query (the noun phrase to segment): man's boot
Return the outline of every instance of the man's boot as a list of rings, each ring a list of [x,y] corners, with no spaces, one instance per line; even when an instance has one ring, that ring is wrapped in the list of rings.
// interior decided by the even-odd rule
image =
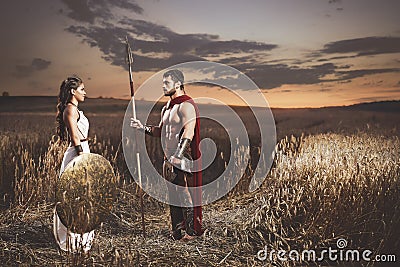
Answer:
[[[180,207],[172,206],[171,204],[170,209],[171,220],[172,226],[172,230],[171,237],[175,240],[179,240],[183,237],[182,235],[182,231],[180,231],[184,228],[183,219],[182,208]]]
[[[185,219],[185,225],[186,233],[191,236],[195,236],[196,234],[194,228],[194,208],[192,207],[187,207],[189,208],[185,208],[185,213],[184,211]]]

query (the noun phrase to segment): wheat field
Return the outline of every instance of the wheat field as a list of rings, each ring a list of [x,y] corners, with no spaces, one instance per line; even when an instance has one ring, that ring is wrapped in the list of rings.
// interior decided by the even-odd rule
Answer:
[[[298,128],[278,123],[278,139],[273,167],[261,187],[250,194],[247,189],[252,172],[252,164],[241,170],[244,175],[238,185],[224,198],[204,207],[204,235],[188,243],[177,242],[168,239],[169,221],[168,207],[145,194],[144,198],[147,239],[142,238],[138,189],[126,168],[120,142],[121,121],[111,116],[94,115],[88,116],[91,122],[90,147],[92,152],[100,154],[109,160],[120,181],[117,200],[110,214],[97,230],[95,242],[89,254],[70,254],[59,251],[52,235],[52,211],[54,207],[55,178],[58,174],[62,158],[67,145],[54,137],[54,115],[44,114],[1,114],[0,144],[2,208],[0,218],[0,260],[4,266],[27,265],[50,266],[58,265],[81,266],[269,266],[271,262],[260,260],[256,255],[261,249],[276,250],[319,250],[334,246],[339,238],[347,240],[349,249],[370,249],[374,255],[385,254],[396,254],[400,249],[400,137],[392,127],[376,127],[370,122],[351,127],[350,123],[335,131],[325,126],[323,130],[317,129],[322,126],[317,123],[314,128]],[[317,265],[374,266],[377,262],[303,261],[280,261],[275,259],[274,266]],[[147,146],[154,155],[160,153],[157,142],[153,141]],[[219,168],[224,165],[223,153],[219,153],[218,163],[213,168]],[[221,141],[219,151],[225,151],[225,144]]]

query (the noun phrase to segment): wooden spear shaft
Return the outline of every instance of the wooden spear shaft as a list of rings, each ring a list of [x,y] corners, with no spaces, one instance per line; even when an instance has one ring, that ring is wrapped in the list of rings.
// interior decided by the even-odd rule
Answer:
[[[141,166],[140,163],[140,156],[137,145],[137,133],[135,130],[134,133],[135,144],[136,152],[137,168],[138,172],[139,188],[140,203],[141,207],[142,227],[143,237],[146,238],[145,220],[144,215],[143,190],[142,187]],[[132,70],[133,58],[131,48],[129,44],[128,37],[127,35],[126,38],[126,48],[128,64],[129,77],[130,81],[130,88],[132,104],[133,117],[135,120],[137,119],[134,92],[134,83],[132,74]]]

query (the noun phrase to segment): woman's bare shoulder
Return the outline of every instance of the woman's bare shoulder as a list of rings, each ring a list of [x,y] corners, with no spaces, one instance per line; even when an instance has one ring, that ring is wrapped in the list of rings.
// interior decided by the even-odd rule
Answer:
[[[69,105],[67,104],[65,108],[63,113],[64,119],[70,117],[74,118],[78,118],[78,113],[75,106],[71,105]]]

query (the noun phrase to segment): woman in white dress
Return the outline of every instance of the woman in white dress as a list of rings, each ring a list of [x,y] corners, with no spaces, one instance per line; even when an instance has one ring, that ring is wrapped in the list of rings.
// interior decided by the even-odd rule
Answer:
[[[76,76],[72,76],[63,81],[60,87],[60,90],[57,107],[58,110],[56,119],[57,123],[57,133],[62,140],[69,140],[69,146],[64,155],[60,171],[60,175],[72,159],[84,153],[90,153],[88,142],[87,140],[89,128],[89,120],[84,116],[83,112],[78,109],[78,104],[84,101],[86,95],[83,80]],[[53,222],[53,232],[56,240],[60,248],[65,251],[73,252],[81,250],[86,252],[90,250],[94,236],[94,230],[87,233],[81,234],[71,232],[61,221],[57,213],[56,209],[54,209]]]

